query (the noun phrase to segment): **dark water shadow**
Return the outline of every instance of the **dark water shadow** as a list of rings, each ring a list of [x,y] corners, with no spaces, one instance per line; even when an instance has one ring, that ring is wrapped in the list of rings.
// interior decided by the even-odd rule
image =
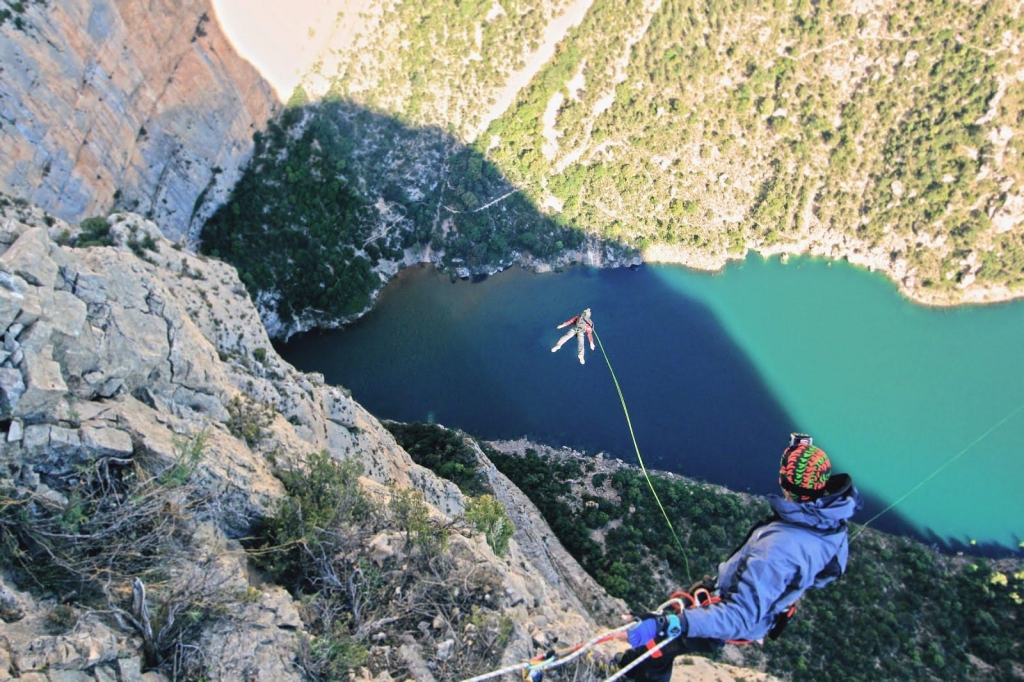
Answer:
[[[515,269],[476,283],[454,282],[431,268],[413,268],[402,273],[387,287],[372,313],[343,330],[298,335],[278,350],[300,369],[323,372],[328,382],[343,385],[376,416],[404,421],[433,420],[487,439],[527,438],[545,444],[604,454],[637,464],[629,423],[647,468],[669,471],[756,493],[777,492],[777,463],[790,431],[798,428],[767,387],[751,363],[706,306],[671,289],[647,268],[607,270],[578,268],[556,275],[539,275]],[[593,307],[598,338],[607,355],[586,349],[587,364],[578,364],[574,340],[554,354],[549,350],[564,331],[554,327],[585,307]],[[607,364],[611,365],[629,415],[628,421]]]
[[[622,391],[639,449],[648,468],[665,470],[758,494],[777,493],[777,462],[789,432],[800,429],[708,307],[668,287],[646,268],[602,270],[578,267],[556,275],[536,275],[513,268],[495,277],[485,276],[487,270],[509,266],[514,251],[548,258],[582,241],[582,231],[535,208],[485,156],[436,128],[418,129],[348,102],[330,102],[295,110],[290,121],[312,117],[307,129],[334,144],[329,166],[338,168],[347,191],[358,194],[357,223],[344,226],[347,243],[366,244],[366,256],[374,260],[398,257],[402,249],[444,248],[446,266],[466,276],[458,282],[427,267],[411,267],[394,277],[370,313],[340,331],[303,333],[277,350],[299,369],[323,372],[329,383],[346,386],[375,416],[402,421],[431,420],[489,439],[525,438],[636,463],[637,458],[622,406],[601,352],[587,351],[587,365],[578,365],[572,341],[556,355],[548,350],[561,333],[553,327],[585,307],[594,307],[597,329]],[[893,510],[872,526],[936,544],[936,537],[920,531]],[[372,228],[382,222],[384,204],[393,219],[393,229],[375,236]],[[859,518],[868,518],[886,505],[871,497]],[[304,289],[315,287],[318,276],[308,272],[297,275]],[[326,233],[313,240],[323,249],[334,237]],[[295,249],[310,249],[310,240],[295,239]],[[940,541],[944,550],[960,551],[954,541]],[[259,231],[247,249],[259,251]],[[995,549],[970,545],[971,554]],[[842,470],[841,453],[834,453],[836,468]],[[302,191],[316,198],[317,186]]]

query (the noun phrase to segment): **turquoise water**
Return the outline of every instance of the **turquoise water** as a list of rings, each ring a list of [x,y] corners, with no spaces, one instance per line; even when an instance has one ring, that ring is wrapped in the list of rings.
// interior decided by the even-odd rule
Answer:
[[[899,504],[897,509],[915,525],[964,542],[997,542],[1014,547],[1024,538],[1024,409],[1024,327],[1024,306],[1019,302],[992,306],[931,309],[908,303],[884,277],[845,265],[817,259],[793,259],[787,265],[752,257],[717,277],[698,276],[676,268],[655,268],[656,274],[674,290],[704,302],[754,364],[786,411],[838,456],[857,482],[887,503],[897,500],[941,467],[946,467]]]
[[[477,283],[451,281],[428,266],[408,269],[387,286],[373,312],[343,331],[302,335],[281,349],[286,359],[302,369],[323,372],[329,382],[346,386],[374,415],[406,421],[430,420],[487,438],[528,438],[637,461],[621,405],[600,349],[579,366],[572,341],[554,355],[549,349],[561,334],[554,325],[591,306],[599,337],[622,388],[645,464],[759,493],[776,492],[777,460],[790,430],[806,430],[830,453],[838,470],[849,471],[868,500],[861,522],[936,474],[873,526],[942,542],[953,548],[1015,549],[1024,537],[1024,456],[1024,387],[1024,303],[952,309],[928,309],[907,302],[885,278],[845,264],[797,257],[787,264],[754,256],[715,275],[669,266],[644,266],[634,271],[576,268],[563,273],[539,275],[514,269]]]

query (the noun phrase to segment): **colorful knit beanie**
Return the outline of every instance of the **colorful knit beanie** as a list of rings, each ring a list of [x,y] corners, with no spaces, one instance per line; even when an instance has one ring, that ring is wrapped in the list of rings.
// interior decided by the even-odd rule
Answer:
[[[790,446],[784,450],[780,464],[780,486],[801,501],[817,499],[825,494],[825,488],[831,474],[831,463],[826,453],[812,444],[812,438],[804,434],[792,434]]]

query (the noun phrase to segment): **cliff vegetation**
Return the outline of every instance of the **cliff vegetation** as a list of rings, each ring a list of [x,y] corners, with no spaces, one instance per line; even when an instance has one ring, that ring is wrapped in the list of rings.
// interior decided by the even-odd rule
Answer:
[[[0,200],[0,680],[322,680],[461,679],[533,656],[535,642],[586,640],[626,607],[606,594],[556,542],[549,548],[538,539],[549,534],[532,505],[497,471],[481,479],[442,449],[435,459],[467,492],[416,464],[384,428],[341,388],[325,386],[322,377],[298,372],[278,358],[235,270],[221,262],[189,253],[164,238],[153,223],[123,212],[71,226],[19,200]],[[530,524],[512,520],[509,508],[534,516]]]

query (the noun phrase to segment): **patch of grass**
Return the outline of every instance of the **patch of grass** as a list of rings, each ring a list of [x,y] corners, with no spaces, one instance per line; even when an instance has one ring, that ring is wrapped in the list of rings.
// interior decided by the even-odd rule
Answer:
[[[255,448],[268,435],[267,427],[272,423],[274,412],[270,406],[259,402],[247,395],[243,394],[232,398],[226,407],[229,414],[229,418],[226,424],[230,433],[244,442],[251,448]]]
[[[508,545],[515,529],[503,505],[493,495],[483,495],[476,498],[471,498],[466,505],[465,516],[474,529],[484,534],[489,546],[499,556],[504,556],[508,549]]]
[[[141,636],[148,667],[171,672],[180,679],[200,679],[205,664],[199,635],[215,620],[223,617],[243,597],[232,592],[213,564],[198,562],[192,537],[208,496],[200,493],[195,474],[205,454],[205,441],[201,435],[177,441],[177,464],[157,474],[150,464],[137,457],[101,457],[60,479],[66,503],[52,496],[40,497],[0,478],[0,565],[9,570],[19,585],[45,596],[73,597],[75,605],[61,603],[47,617],[53,632],[70,630],[81,613],[99,609],[114,615],[124,628]],[[59,479],[50,478],[53,491]]]

